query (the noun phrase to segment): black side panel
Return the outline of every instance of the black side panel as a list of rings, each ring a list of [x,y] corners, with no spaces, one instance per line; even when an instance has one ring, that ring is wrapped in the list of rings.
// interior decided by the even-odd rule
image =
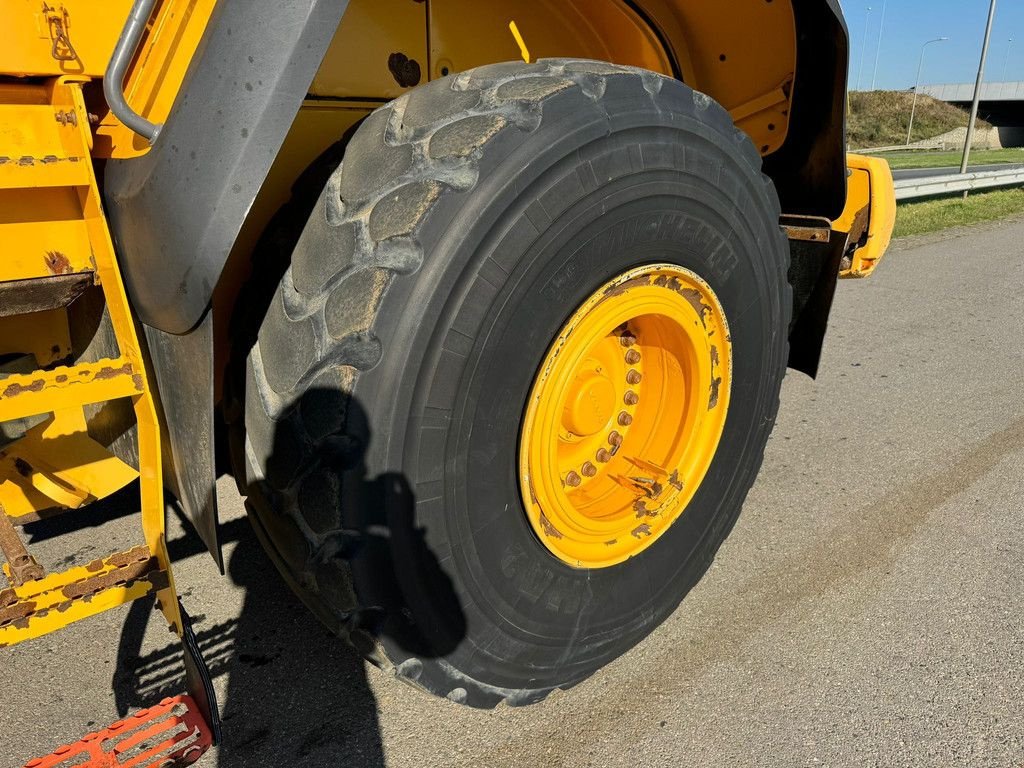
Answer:
[[[789,131],[784,146],[765,159],[764,170],[775,182],[785,214],[819,216],[835,219],[842,213],[846,199],[845,116],[849,47],[848,32],[837,0],[793,0],[797,35],[797,64]]]
[[[205,311],[233,243],[298,110],[348,4],[347,0],[275,0],[271,2],[224,0],[219,1],[170,115],[150,152],[141,158],[108,162],[104,192],[131,300],[143,323],[171,333],[183,334],[196,325]]]

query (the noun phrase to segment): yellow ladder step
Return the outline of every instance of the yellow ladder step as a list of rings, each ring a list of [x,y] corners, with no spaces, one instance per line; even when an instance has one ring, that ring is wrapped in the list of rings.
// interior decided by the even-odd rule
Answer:
[[[90,160],[85,157],[71,157],[52,155],[40,157],[25,156],[19,157],[11,157],[0,155],[0,189],[26,189],[30,188],[86,186],[90,184]]]
[[[40,636],[67,625],[169,587],[168,573],[160,567],[157,557],[144,545],[63,572],[50,574],[41,579],[18,586],[0,590],[0,648]],[[5,574],[9,574],[9,566],[4,565]]]
[[[38,371],[28,374],[10,376],[0,380],[0,422],[53,412],[62,409],[143,394],[142,372],[128,359],[122,357],[90,363],[82,363],[72,366],[62,366],[49,371]]]

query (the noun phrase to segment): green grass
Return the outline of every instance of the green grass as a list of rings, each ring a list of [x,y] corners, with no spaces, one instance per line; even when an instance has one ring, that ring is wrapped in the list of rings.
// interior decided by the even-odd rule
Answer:
[[[948,167],[959,166],[962,159],[962,152],[945,152],[914,151],[879,154],[879,157],[884,157],[893,169],[910,169]],[[997,150],[972,150],[970,157],[970,166],[1002,163],[1024,163],[1024,148],[1014,148]]]
[[[965,203],[960,195],[950,198],[902,204],[898,206],[894,237],[900,237],[928,233],[950,228],[995,220],[1024,213],[1024,189],[1011,189],[971,194]]]

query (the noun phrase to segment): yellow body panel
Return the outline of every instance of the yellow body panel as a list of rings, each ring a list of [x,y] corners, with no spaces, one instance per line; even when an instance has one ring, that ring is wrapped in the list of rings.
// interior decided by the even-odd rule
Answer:
[[[4,42],[0,49],[0,72],[5,74],[47,76],[76,75],[101,77],[106,68],[113,48],[130,9],[133,0],[0,0],[0,17],[3,21]]]
[[[769,154],[781,146],[787,134],[793,81],[796,69],[796,33],[791,0],[735,0],[731,2],[689,2],[685,0],[641,0],[653,21],[662,27],[681,57],[683,81],[712,96],[729,111],[740,128],[747,132],[762,154]]]
[[[483,3],[460,0],[433,0],[429,5],[430,29],[431,79],[498,61],[514,61],[522,58],[522,50],[508,23],[514,22],[533,60],[552,57],[574,57],[604,60],[641,67],[665,74],[672,74],[669,58],[654,34],[626,4],[613,0],[499,0]]]
[[[32,354],[38,366],[49,366],[65,358],[71,354],[72,349],[66,311],[58,309],[22,315],[0,317],[0,355]]]
[[[350,0],[350,4],[310,88],[313,95],[391,99],[399,96],[409,88],[399,84],[394,71],[403,79],[415,73],[406,71],[410,61],[415,62],[420,82],[427,81],[427,4],[402,0]]]
[[[138,477],[138,471],[110,453],[88,435],[84,414],[78,407],[56,412],[45,422],[32,428],[15,444],[0,452],[0,493],[6,514],[13,518],[29,518],[35,513],[56,505],[68,508],[76,508],[90,501],[108,496],[126,486]]]
[[[857,244],[856,250],[852,253],[849,266],[843,269],[840,276],[844,278],[863,278],[871,275],[886,252],[891,241],[896,215],[896,200],[892,173],[886,160],[849,153],[847,160],[849,170],[847,202],[843,214],[833,225],[836,231],[850,233],[852,242]]]

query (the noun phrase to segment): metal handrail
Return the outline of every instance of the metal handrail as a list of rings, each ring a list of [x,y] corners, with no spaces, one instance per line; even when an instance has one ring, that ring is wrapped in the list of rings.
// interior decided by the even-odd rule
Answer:
[[[152,144],[157,137],[162,126],[149,121],[133,110],[126,101],[123,85],[127,69],[136,52],[153,10],[156,0],[135,0],[113,52],[104,78],[103,91],[108,104],[114,115],[128,128],[145,138]]]

